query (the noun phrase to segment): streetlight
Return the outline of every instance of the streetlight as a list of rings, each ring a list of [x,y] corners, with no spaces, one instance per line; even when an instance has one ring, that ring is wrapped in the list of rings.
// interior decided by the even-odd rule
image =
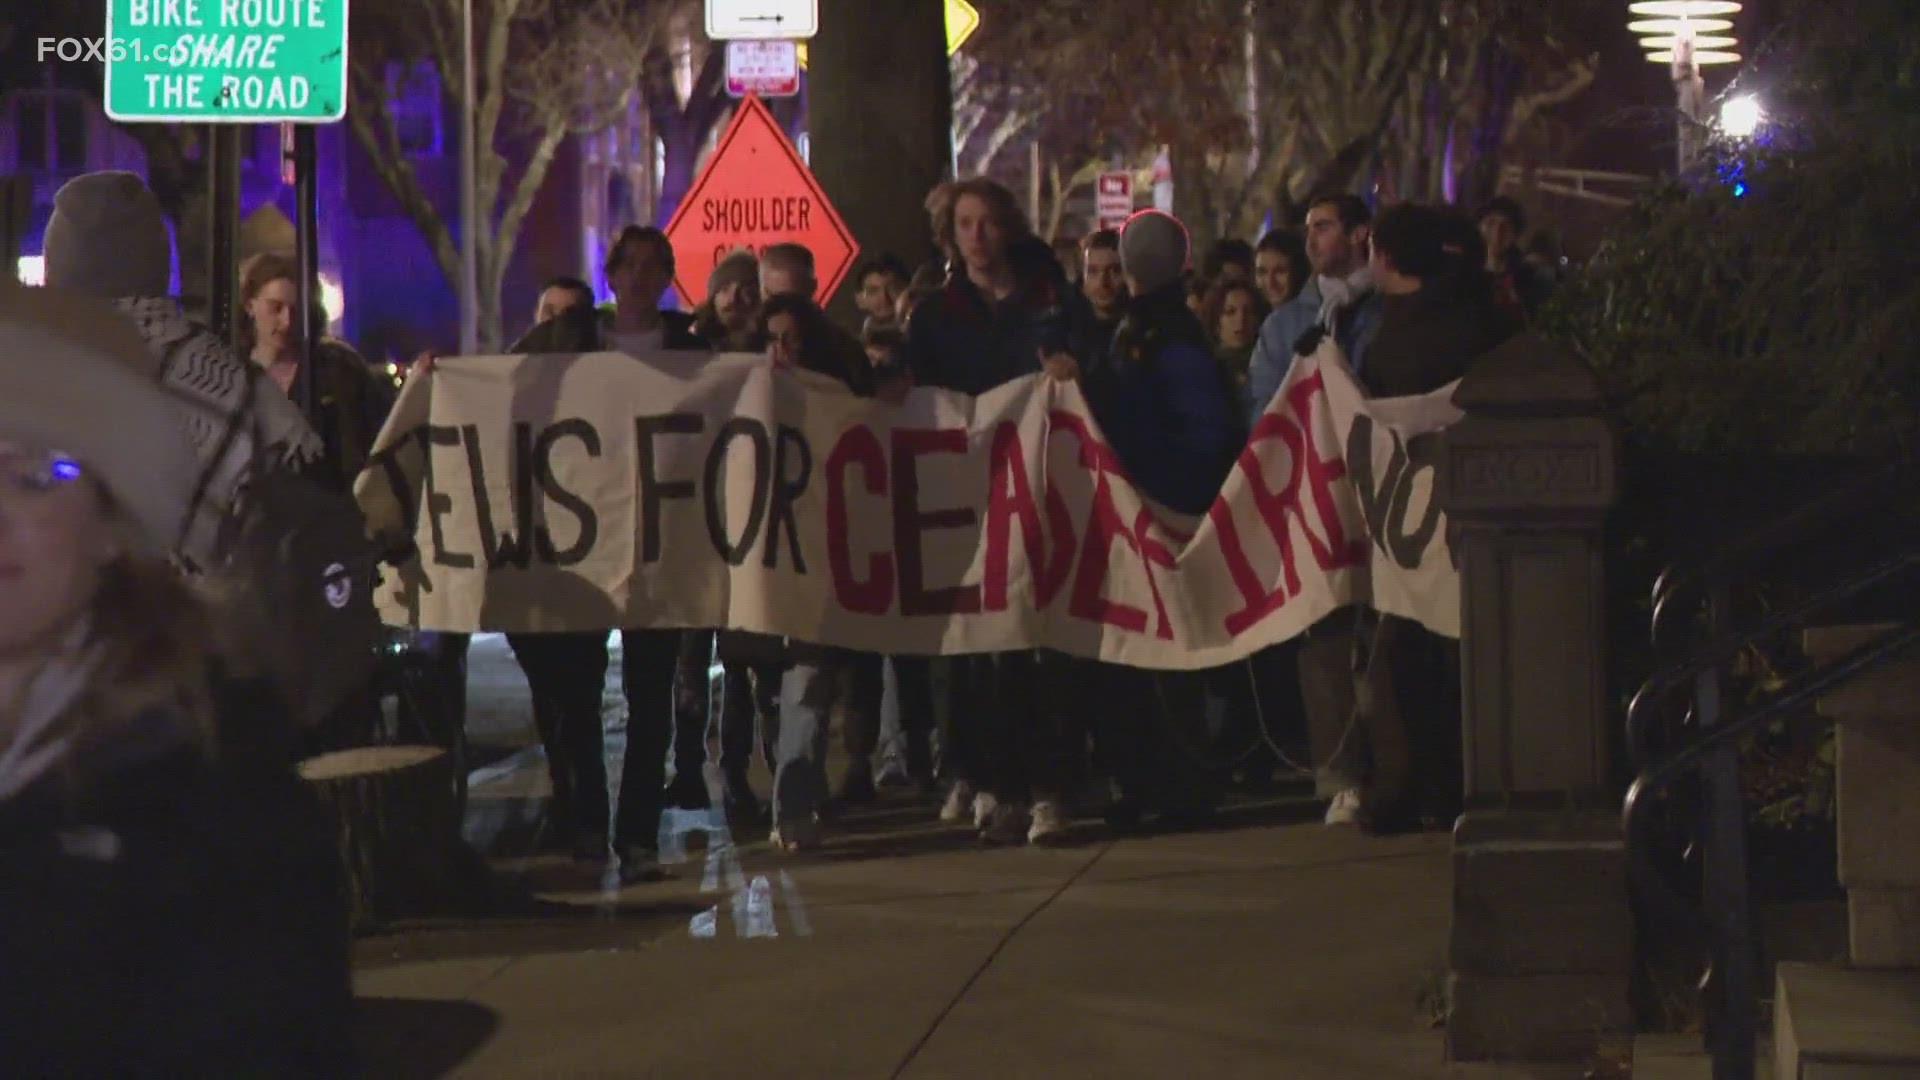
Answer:
[[[1719,127],[1723,134],[1734,139],[1750,139],[1766,121],[1764,111],[1757,97],[1749,94],[1726,101],[1722,106]]]
[[[1727,17],[1743,9],[1739,0],[1635,0],[1629,4],[1629,12],[1641,18],[1629,23],[1629,30],[1640,36],[1650,62],[1670,64],[1678,101],[1679,167],[1683,174],[1697,160],[1705,139],[1705,91],[1700,69],[1706,65],[1738,63],[1737,38],[1722,35],[1734,27]]]

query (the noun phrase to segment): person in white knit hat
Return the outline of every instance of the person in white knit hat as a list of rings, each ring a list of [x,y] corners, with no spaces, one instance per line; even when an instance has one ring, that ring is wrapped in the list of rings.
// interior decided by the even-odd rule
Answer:
[[[200,483],[180,539],[180,553],[191,566],[206,568],[222,561],[222,540],[250,471],[259,465],[300,469],[316,464],[322,452],[320,440],[292,402],[209,330],[188,320],[177,300],[169,296],[172,256],[168,229],[158,201],[138,175],[117,170],[80,175],[59,189],[44,241],[46,285],[110,302],[136,325],[158,363],[157,376],[168,392],[187,406],[186,423],[201,460]]]
[[[175,403],[155,385],[152,357],[136,331],[108,307],[56,292],[0,283],[0,911],[0,1039],[9,1075],[351,1075],[351,999],[342,872],[316,798],[293,769],[288,725],[272,722],[272,696],[224,678],[210,613],[167,559],[187,513],[198,464]]]

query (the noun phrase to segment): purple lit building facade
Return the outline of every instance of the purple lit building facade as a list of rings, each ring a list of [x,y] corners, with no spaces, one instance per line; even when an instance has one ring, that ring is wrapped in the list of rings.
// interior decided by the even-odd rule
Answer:
[[[369,359],[405,358],[426,347],[450,352],[458,343],[458,301],[424,238],[378,176],[346,122],[319,127],[319,260],[323,281],[340,306],[333,332],[358,346]],[[26,177],[31,187],[31,208],[20,248],[22,277],[33,277],[55,193],[69,178],[94,170],[123,169],[147,175],[146,155],[138,142],[104,114],[97,94],[75,89],[49,88],[0,92],[0,174]],[[562,148],[522,228],[502,291],[503,335],[510,339],[525,327],[540,283],[563,273],[594,279],[594,256],[603,245],[582,214],[582,187],[590,180],[579,147],[571,139]],[[459,133],[427,65],[395,66],[390,99],[404,147],[423,189],[458,238]],[[244,127],[240,259],[262,250],[292,251],[295,189],[281,183],[281,134],[277,124]],[[609,227],[593,213],[596,234]],[[175,287],[180,281],[176,243]]]

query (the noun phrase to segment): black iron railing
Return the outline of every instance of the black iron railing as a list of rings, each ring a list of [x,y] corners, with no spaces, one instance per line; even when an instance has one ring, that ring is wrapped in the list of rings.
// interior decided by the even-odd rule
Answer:
[[[1716,1080],[1754,1080],[1759,1028],[1759,959],[1749,886],[1746,813],[1741,787],[1740,740],[1790,713],[1804,713],[1823,696],[1920,641],[1920,626],[1903,624],[1840,659],[1793,672],[1764,694],[1737,696],[1729,692],[1741,658],[1765,652],[1849,605],[1920,580],[1920,548],[1905,527],[1871,529],[1871,547],[1903,548],[1749,626],[1741,627],[1732,606],[1736,587],[1767,577],[1767,568],[1844,529],[1857,544],[1868,507],[1905,514],[1920,506],[1912,490],[1920,473],[1911,462],[1904,462],[1816,501],[1725,548],[1703,567],[1663,572],[1655,583],[1649,631],[1658,646],[1678,610],[1697,616],[1687,658],[1650,677],[1629,704],[1626,721],[1627,750],[1638,774],[1625,799],[1623,814],[1632,883],[1645,907],[1665,918],[1677,919],[1705,934],[1710,966],[1702,985],[1706,1040]],[[1683,806],[1700,860],[1700,897],[1696,907],[1670,887],[1649,858],[1649,808],[1658,794],[1683,777],[1695,780],[1696,798]],[[1681,725],[1661,727],[1662,709],[1675,707],[1684,691],[1686,707]]]

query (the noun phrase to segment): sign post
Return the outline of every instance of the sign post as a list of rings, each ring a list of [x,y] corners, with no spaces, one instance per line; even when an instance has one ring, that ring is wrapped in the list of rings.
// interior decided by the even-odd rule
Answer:
[[[1109,171],[1099,174],[1096,187],[1098,228],[1119,230],[1134,211],[1134,175],[1127,171]]]
[[[791,40],[812,38],[818,31],[818,0],[705,0],[705,29],[708,38],[713,41],[752,40]]]
[[[746,96],[720,140],[710,160],[681,203],[665,231],[676,255],[676,287],[692,306],[704,301],[706,281],[715,264],[741,247],[758,253],[774,243],[791,242],[805,245],[814,256],[820,287],[816,300],[824,307],[852,266],[860,248],[791,143],[757,96]]]
[[[797,56],[797,43],[790,41],[757,41],[737,40],[726,42],[726,83],[728,94],[737,98],[755,95],[764,98],[789,97],[799,94],[800,68]]]
[[[110,46],[105,65],[104,109],[112,119],[123,122],[240,123],[288,120],[310,123],[330,123],[344,118],[347,99],[347,40],[348,0],[288,0],[284,3],[161,4],[147,0],[108,0],[105,34]]]

